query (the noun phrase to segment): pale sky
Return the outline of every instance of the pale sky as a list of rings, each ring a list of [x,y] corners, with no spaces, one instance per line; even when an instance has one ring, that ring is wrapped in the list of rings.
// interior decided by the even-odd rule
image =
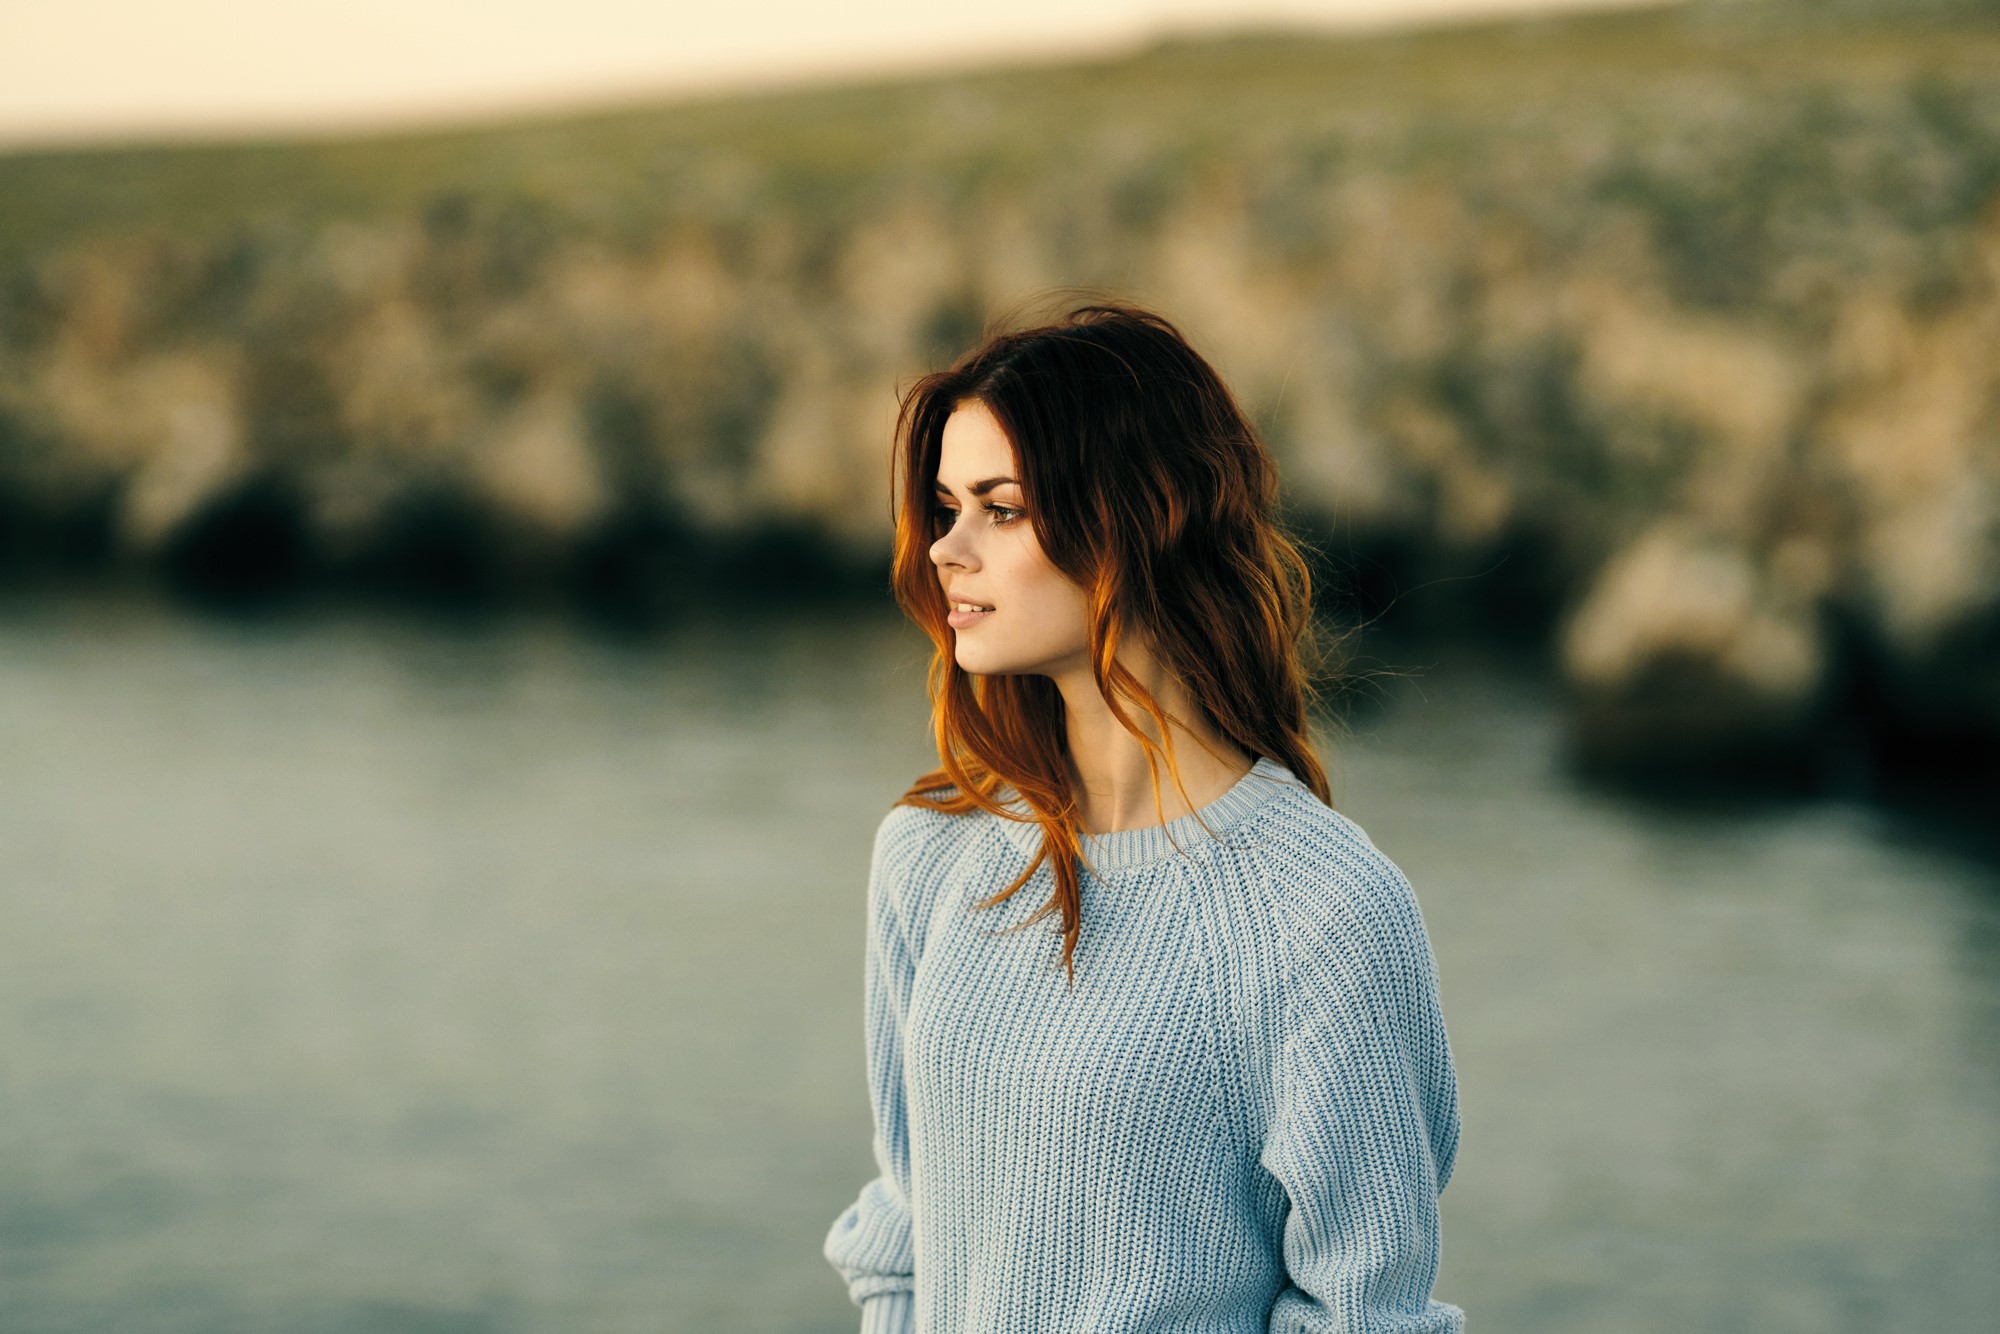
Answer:
[[[1451,17],[1656,4],[1662,0],[1153,0],[1016,0],[980,6],[937,0],[701,0],[71,0],[0,0],[0,148],[45,143],[270,132],[340,132],[794,82],[1116,50],[1163,31],[1195,32],[1269,21],[1352,27],[1439,21]]]

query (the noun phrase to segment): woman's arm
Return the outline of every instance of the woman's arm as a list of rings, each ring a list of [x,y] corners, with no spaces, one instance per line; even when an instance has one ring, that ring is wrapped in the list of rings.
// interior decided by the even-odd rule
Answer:
[[[824,1254],[847,1282],[851,1298],[862,1308],[862,1334],[907,1334],[914,1329],[914,1258],[910,1196],[910,1158],[904,1105],[903,1034],[915,964],[901,909],[911,844],[916,840],[915,808],[895,807],[878,828],[869,876],[864,976],[867,1064],[875,1130],[872,1146],[880,1174],[863,1188],[856,1202],[836,1219],[825,1241]]]
[[[1438,994],[1435,965],[1413,891],[1395,864],[1372,850],[1352,883],[1326,895],[1289,894],[1273,904],[1286,958],[1288,1004],[1274,1110],[1260,1158],[1290,1199],[1282,1246],[1290,1281],[1270,1312],[1271,1334],[1332,1334],[1442,1334],[1463,1329],[1463,1311],[1430,1297],[1440,1258],[1438,1197],[1452,1170],[1459,1134],[1456,1082]]]

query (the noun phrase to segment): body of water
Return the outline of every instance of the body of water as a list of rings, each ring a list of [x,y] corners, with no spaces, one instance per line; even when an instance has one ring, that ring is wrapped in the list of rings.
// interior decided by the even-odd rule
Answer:
[[[453,627],[347,612],[217,621],[125,601],[86,599],[0,607],[0,1268],[0,1329],[15,1334],[843,1331],[858,1317],[819,1249],[826,1228],[872,1173],[861,1033],[862,920],[868,852],[879,816],[929,760],[923,641],[886,610],[690,626],[662,643],[621,645],[532,617]],[[1553,690],[1534,674],[1456,647],[1403,656],[1330,756],[1338,802],[1412,878],[1430,926],[1461,1083],[1464,1142],[1444,1203],[1445,1260],[1437,1291],[1490,1333],[1961,1330],[1992,1327],[2000,1283],[2000,870],[1882,811],[1836,803],[1664,810],[1577,785],[1565,773]]]

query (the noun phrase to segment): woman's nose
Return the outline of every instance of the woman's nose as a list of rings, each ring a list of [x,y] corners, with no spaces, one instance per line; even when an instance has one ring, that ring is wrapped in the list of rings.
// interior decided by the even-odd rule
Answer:
[[[966,567],[972,566],[975,562],[968,546],[957,533],[956,523],[936,539],[930,547],[930,557],[934,564],[941,568],[951,565]]]

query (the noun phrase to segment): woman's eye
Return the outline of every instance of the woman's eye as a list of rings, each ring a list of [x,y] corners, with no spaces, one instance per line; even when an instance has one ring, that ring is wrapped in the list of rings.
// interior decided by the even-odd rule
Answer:
[[[1022,517],[1023,511],[1014,507],[992,504],[980,507],[991,516],[991,522],[996,526],[1006,525]],[[958,510],[944,506],[934,506],[931,511],[933,527],[941,533],[950,529],[956,521]]]

